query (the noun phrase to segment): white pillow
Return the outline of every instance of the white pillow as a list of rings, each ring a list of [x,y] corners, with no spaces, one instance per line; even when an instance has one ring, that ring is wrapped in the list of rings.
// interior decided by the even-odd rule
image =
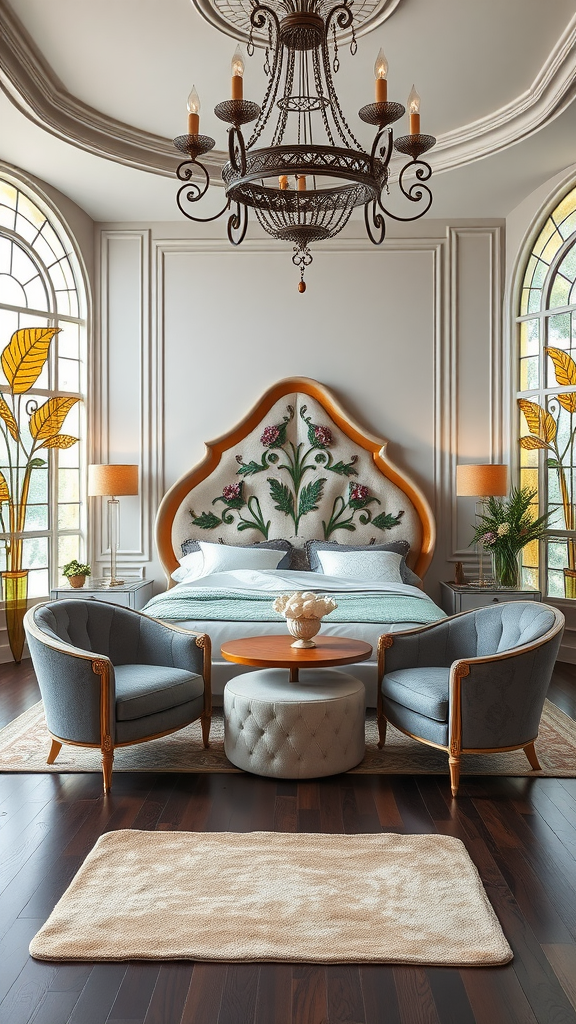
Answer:
[[[357,578],[370,582],[402,583],[400,568],[403,556],[399,553],[386,551],[373,551],[361,550],[357,551],[319,550],[317,554],[324,574],[332,576]]]
[[[199,578],[203,573],[203,555],[201,549],[188,554],[179,559],[179,567],[171,574],[171,578],[178,582],[182,582],[187,579],[193,580]]]
[[[202,576],[203,575],[238,569],[276,569],[278,565],[286,555],[286,551],[266,548],[262,546],[251,548],[199,541],[199,545],[203,556]]]

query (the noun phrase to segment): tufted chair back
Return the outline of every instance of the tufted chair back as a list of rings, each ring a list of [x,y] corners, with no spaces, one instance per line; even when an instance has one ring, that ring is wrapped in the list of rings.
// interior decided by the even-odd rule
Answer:
[[[74,599],[51,603],[36,610],[34,617],[38,626],[50,636],[74,647],[108,657],[114,665],[128,664],[137,661],[141,621],[138,617],[125,614],[124,609],[103,602],[78,600]]]
[[[546,605],[531,601],[516,601],[481,608],[439,623],[437,648],[438,652],[437,664],[449,665],[458,658],[483,657],[498,654],[533,642],[546,633],[554,624],[554,611]]]

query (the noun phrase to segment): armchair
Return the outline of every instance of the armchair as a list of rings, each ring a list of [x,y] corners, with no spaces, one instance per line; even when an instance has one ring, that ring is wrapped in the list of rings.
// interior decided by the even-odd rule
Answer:
[[[24,623],[33,664],[39,684],[52,743],[47,761],[52,765],[64,743],[101,748],[104,792],[110,792],[115,748],[141,742],[171,733],[200,718],[204,746],[208,748],[211,719],[211,645],[209,636],[181,629],[132,610],[101,601],[73,599],[39,605],[28,610]]]
[[[540,769],[534,746],[544,702],[563,633],[564,617],[559,610],[544,604],[517,601],[499,604],[460,614],[420,628],[380,636],[378,644],[378,706],[379,748],[385,744],[387,721],[409,736],[448,752],[452,795],[458,792],[461,754],[506,751],[523,748],[533,769]]]

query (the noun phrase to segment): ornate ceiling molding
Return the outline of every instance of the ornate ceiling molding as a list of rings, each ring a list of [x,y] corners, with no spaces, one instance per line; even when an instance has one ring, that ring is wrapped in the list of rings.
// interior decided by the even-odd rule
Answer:
[[[65,89],[5,0],[0,0],[0,87],[19,110],[32,121],[62,140],[95,155],[141,170],[172,177],[179,162],[171,140],[149,133],[108,116],[79,100]],[[439,136],[430,162],[435,173],[451,170],[490,156],[531,136],[560,115],[576,97],[576,15],[568,25],[530,87],[514,100],[483,118]],[[213,151],[205,162],[215,184],[227,156],[225,152]]]

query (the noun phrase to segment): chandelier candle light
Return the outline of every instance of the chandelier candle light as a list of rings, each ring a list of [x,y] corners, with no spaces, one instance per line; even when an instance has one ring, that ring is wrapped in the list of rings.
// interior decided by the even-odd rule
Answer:
[[[221,170],[227,201],[216,216],[201,218],[193,213],[210,186],[210,175],[199,157],[213,149],[216,140],[198,133],[200,105],[195,88],[188,99],[188,133],[173,140],[176,148],[188,156],[177,168],[177,177],[184,182],[177,192],[177,204],[184,215],[199,224],[214,220],[229,211],[228,239],[239,246],[246,234],[250,209],[263,229],[275,239],[293,244],[293,263],[300,270],[299,292],[305,292],[304,272],[313,260],[309,245],[335,237],[344,228],[355,208],[363,208],[367,235],[376,246],[384,241],[387,217],[404,222],[418,219],[429,210],[433,197],[427,182],[433,172],[422,156],[435,145],[435,138],[420,133],[420,98],[413,86],[408,98],[410,134],[394,140],[392,126],[407,112],[402,104],[388,101],[388,61],[380,48],[374,67],[376,101],[360,108],[359,118],[377,129],[370,152],[363,148],[344,117],[333,79],[340,66],[337,38],[344,32],[351,34],[350,51],[356,53],[355,21],[361,14],[363,0],[254,0],[238,0],[250,23],[248,55],[254,54],[253,34],[266,38],[264,70],[269,80],[261,106],[244,98],[244,60],[239,45],[232,58],[231,99],[218,103],[213,112],[228,125],[228,161]],[[389,211],[382,201],[389,184],[391,159],[394,151],[409,157],[397,175],[399,191],[412,207],[405,216]],[[242,127],[255,121],[251,136],[245,141]]]
[[[109,587],[122,585],[125,581],[116,577],[117,569],[116,564],[119,539],[119,502],[117,496],[138,495],[138,466],[125,464],[109,465],[96,464],[88,466],[88,496],[108,496],[108,541],[110,549],[110,578],[106,582]]]

